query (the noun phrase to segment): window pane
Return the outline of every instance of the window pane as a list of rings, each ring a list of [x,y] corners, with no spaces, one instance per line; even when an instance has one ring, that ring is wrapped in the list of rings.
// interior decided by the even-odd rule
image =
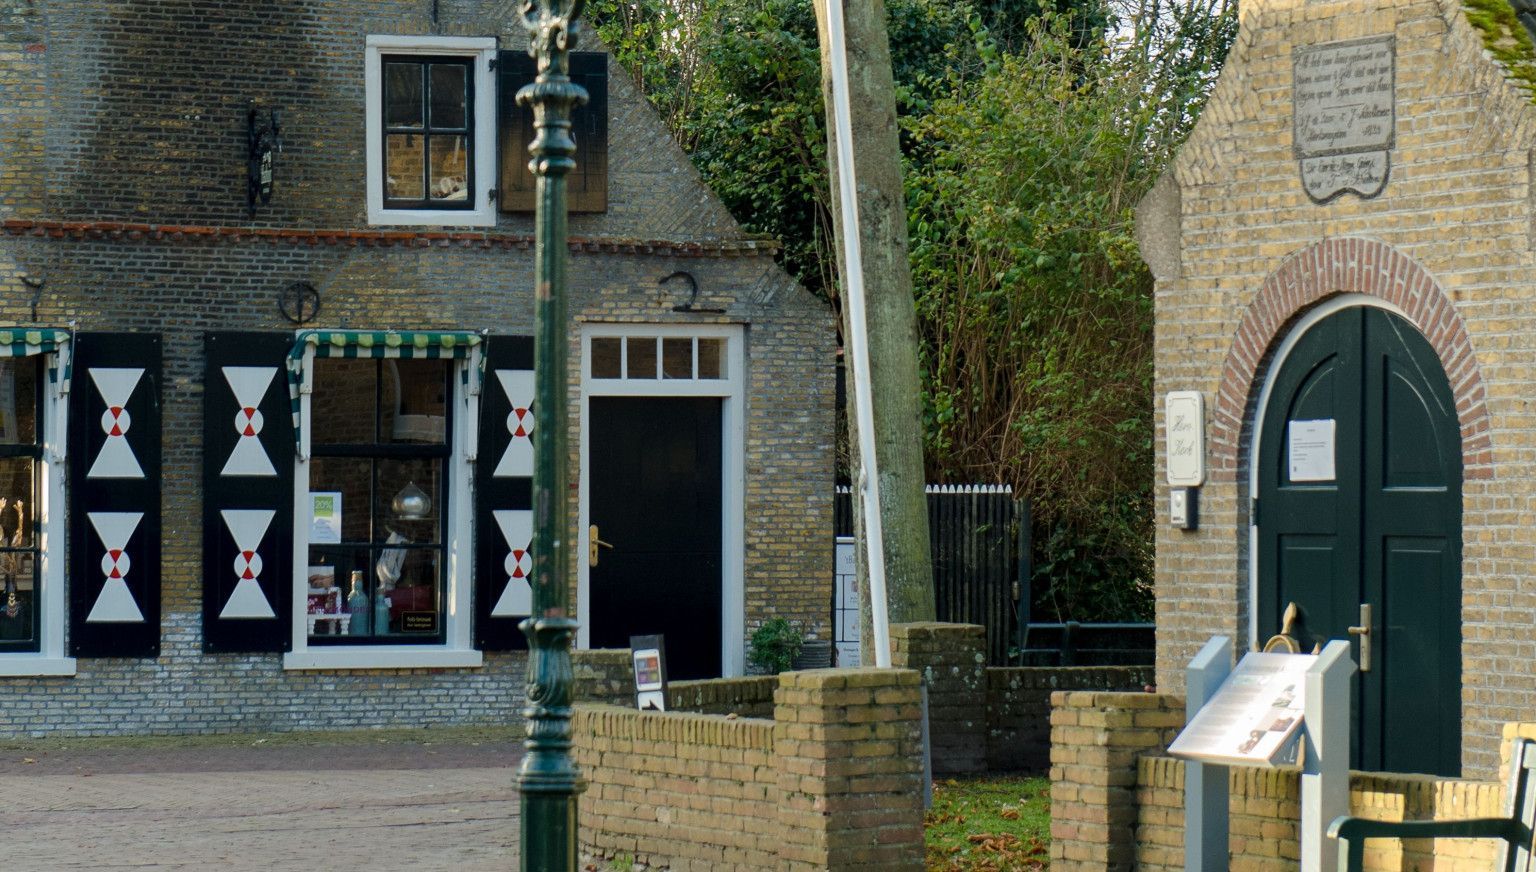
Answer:
[[[323,515],[312,517],[309,538],[312,544],[336,543],[337,541],[353,543],[370,541],[372,530],[369,510],[374,461],[368,458],[314,457],[310,465],[310,491],[312,504],[314,495],[337,494],[340,498],[320,507],[320,511],[330,510],[332,520]]]
[[[395,534],[395,541],[407,544],[437,544],[440,540],[442,460],[438,458],[378,459],[379,485],[374,510],[379,523],[375,526],[373,542],[389,541],[391,534]]]
[[[430,142],[431,176],[431,196],[433,200],[463,201],[468,197],[466,136],[433,135]]]
[[[467,67],[461,64],[432,64],[430,70],[431,108],[431,127],[436,128],[465,128],[467,95]]]
[[[0,575],[0,647],[0,651],[37,650],[37,616],[35,612],[36,588],[34,573],[34,553],[14,554],[15,571]]]
[[[419,128],[423,126],[423,102],[421,90],[421,64],[400,62],[385,63],[386,125],[390,127],[410,127]]]
[[[628,337],[627,342],[627,370],[626,377],[630,379],[656,379],[656,347],[657,339],[653,337]]]
[[[446,438],[447,380],[450,372],[448,360],[390,360],[384,362],[385,371],[383,404],[384,408],[382,441],[434,444],[443,444]]]
[[[36,504],[34,490],[36,460],[25,457],[0,457],[0,548],[31,548],[35,538],[34,524]],[[12,560],[7,564],[7,555],[0,555],[0,573],[19,571]]]
[[[419,200],[424,198],[423,168],[425,137],[415,134],[392,134],[386,137],[386,167],[385,198]]]
[[[594,378],[618,378],[622,377],[621,366],[621,340],[613,337],[596,337],[591,340],[590,374]]]
[[[0,359],[0,444],[37,444],[36,420],[39,359],[34,357]]]
[[[309,549],[309,587],[304,604],[304,612],[309,620],[309,638],[322,640],[358,636],[369,636],[369,626],[372,610],[361,601],[369,598],[370,582],[367,571],[371,565],[367,548],[320,548]],[[358,591],[363,599],[352,599],[353,579],[359,579]]]
[[[375,423],[377,362],[365,359],[320,359],[315,361],[314,388],[311,400],[311,439],[313,444],[348,444],[371,443],[375,441]]]
[[[391,634],[409,637],[433,636],[441,633],[440,553],[437,549],[404,549],[400,581],[386,591],[389,619],[388,630]]]
[[[693,378],[692,367],[692,338],[683,338],[667,337],[662,339],[663,355],[662,365],[664,378],[689,379]]]
[[[705,379],[720,379],[726,377],[724,358],[724,352],[725,340],[720,338],[699,338],[698,343],[698,378]]]

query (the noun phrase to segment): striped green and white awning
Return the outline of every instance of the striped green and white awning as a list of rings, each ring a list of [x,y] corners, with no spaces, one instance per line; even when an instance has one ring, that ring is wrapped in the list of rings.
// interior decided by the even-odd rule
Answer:
[[[316,358],[390,359],[469,359],[472,365],[461,368],[460,378],[466,401],[477,400],[483,378],[483,358],[479,351],[483,338],[479,333],[466,331],[388,331],[306,330],[297,332],[295,343],[286,360],[293,423],[300,459],[309,459],[309,435],[307,431],[307,399],[313,385],[309,362]]]
[[[71,335],[70,330],[59,328],[0,328],[0,357],[10,358],[52,354],[56,355],[48,361],[49,382],[58,386],[66,393],[72,366],[68,352]]]
[[[0,327],[0,359],[46,355],[49,414],[53,421],[44,431],[44,447],[53,462],[63,462],[67,452],[67,421],[68,397],[72,372],[72,334],[70,330],[61,328]]]

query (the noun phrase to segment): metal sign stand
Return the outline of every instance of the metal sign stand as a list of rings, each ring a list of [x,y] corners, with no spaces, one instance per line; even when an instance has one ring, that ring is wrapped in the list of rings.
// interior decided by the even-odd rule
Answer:
[[[1229,864],[1229,766],[1186,759],[1185,768],[1185,869],[1191,872],[1226,869]],[[1216,693],[1231,671],[1233,646],[1230,636],[1216,636],[1209,640],[1188,666],[1186,683],[1186,723],[1192,721],[1197,713]]]
[[[1336,817],[1349,814],[1349,735],[1351,719],[1350,681],[1356,670],[1347,641],[1334,640],[1328,643],[1308,672],[1305,690],[1304,727],[1304,761],[1301,779],[1301,867],[1304,872],[1321,872],[1337,868],[1338,841],[1326,837],[1327,827]]]
[[[1336,640],[1330,642],[1306,669],[1301,732],[1304,753],[1301,777],[1300,867],[1303,872],[1322,872],[1336,868],[1338,844],[1325,835],[1330,821],[1348,813],[1349,769],[1350,681],[1356,669],[1348,642]],[[1191,872],[1216,872],[1230,867],[1229,828],[1229,766],[1193,755],[1185,758],[1185,868]],[[1230,637],[1214,636],[1190,662],[1187,672],[1186,722],[1192,722],[1196,714],[1216,697],[1232,670],[1232,646]]]

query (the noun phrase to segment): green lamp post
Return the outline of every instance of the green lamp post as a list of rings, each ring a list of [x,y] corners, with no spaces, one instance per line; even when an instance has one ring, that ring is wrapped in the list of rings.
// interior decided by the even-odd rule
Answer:
[[[569,51],[576,45],[583,0],[524,0],[522,13],[538,68],[536,80],[518,92],[517,101],[532,108],[535,130],[530,167],[537,180],[535,271],[535,359],[532,578],[533,614],[520,625],[531,642],[524,716],[527,724],[526,752],[517,777],[521,796],[521,868],[527,872],[574,872],[577,861],[577,795],[584,786],[571,756],[571,644],[577,625],[568,612],[569,544],[567,469],[567,347],[565,294],[567,246],[566,176],[575,165],[576,146],[571,134],[571,109],[587,101],[587,93],[569,79]]]

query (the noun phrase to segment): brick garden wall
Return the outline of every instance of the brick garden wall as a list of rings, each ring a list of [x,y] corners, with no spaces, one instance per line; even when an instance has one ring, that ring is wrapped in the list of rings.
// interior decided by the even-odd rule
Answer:
[[[1141,691],[1153,681],[1153,668],[1149,666],[1117,667],[992,668],[987,669],[986,716],[986,771],[1022,770],[1044,773],[1050,765],[1052,694],[1061,691]]]
[[[75,326],[78,330],[160,332],[164,337],[162,656],[154,660],[80,660],[76,678],[0,678],[0,735],[310,729],[509,721],[517,717],[523,694],[524,655],[491,653],[477,670],[283,672],[277,655],[209,655],[202,652],[202,332],[209,330],[292,330],[277,310],[277,293],[293,281],[311,282],[325,306],[311,327],[464,329],[529,335],[532,325],[532,215],[503,215],[489,232],[373,229],[364,223],[363,48],[366,34],[500,35],[503,47],[523,47],[527,36],[505,3],[484,0],[444,3],[437,24],[419,1],[302,0],[275,10],[213,0],[0,0],[0,325]],[[833,386],[832,315],[772,262],[775,245],[746,239],[621,71],[610,69],[609,212],[571,217],[570,304],[573,362],[583,321],[746,324],[745,601],[747,634],[768,617],[787,616],[818,638],[829,639]],[[277,158],[274,201],[252,216],[245,213],[245,109],[251,99],[282,111],[285,149]],[[700,305],[724,309],[713,315],[677,314],[656,281],[680,269],[698,279]],[[569,481],[578,482],[578,436],[573,421]],[[46,281],[38,292],[21,282],[23,274]],[[570,396],[580,394],[573,364]]]
[[[1536,591],[1526,581],[1536,528],[1523,508],[1536,468],[1528,448],[1535,431],[1527,405],[1536,371],[1536,304],[1531,152],[1536,134],[1531,100],[1491,60],[1456,0],[1258,0],[1241,6],[1241,26],[1216,88],[1187,144],[1139,212],[1138,237],[1156,278],[1155,391],[1200,390],[1208,408],[1210,474],[1201,494],[1199,531],[1175,531],[1168,522],[1166,492],[1159,497],[1156,567],[1159,688],[1182,691],[1183,666],[1212,634],[1261,640],[1279,628],[1249,626],[1250,442],[1258,395],[1275,350],[1294,323],[1318,302],[1341,293],[1362,294],[1396,306],[1425,334],[1441,359],[1456,396],[1463,454],[1462,623],[1462,703],[1463,773],[1489,778],[1496,769],[1499,725],[1536,709],[1536,658],[1530,657],[1529,616],[1536,607]],[[1396,126],[1386,189],[1372,200],[1346,195],[1320,206],[1302,189],[1293,143],[1292,58],[1297,47],[1379,36],[1394,37]]]
[[[771,720],[684,712],[641,712],[602,705],[578,705],[574,726],[576,758],[590,786],[580,800],[583,850],[603,861],[622,853],[637,861],[678,870],[920,870],[923,860],[918,674],[910,670],[861,669],[791,672],[778,675]]]
[[[1052,823],[1051,868],[1057,872],[1128,872],[1132,870],[1181,870],[1184,866],[1184,761],[1162,755],[1184,722],[1184,701],[1177,694],[1058,692],[1052,696]],[[1231,766],[1229,841],[1233,872],[1286,872],[1299,864],[1300,772]],[[1351,777],[1350,814],[1378,820],[1434,820],[1503,815],[1502,783],[1412,775],[1354,772]],[[1483,840],[1369,841],[1366,855],[1367,869],[1488,869],[1497,846]],[[1510,723],[1502,727],[1502,755],[1507,763],[1509,739],[1536,737],[1536,723]]]
[[[1234,872],[1289,872],[1299,864],[1300,777],[1298,772],[1235,768],[1230,771],[1229,842]],[[1379,820],[1429,820],[1502,815],[1502,786],[1493,782],[1442,779],[1426,776],[1354,773],[1351,780],[1350,807],[1352,815]],[[1160,756],[1140,759],[1137,771],[1138,824],[1136,834],[1136,868],[1145,872],[1171,872],[1184,869],[1183,840],[1183,761]],[[1367,843],[1366,869],[1491,869],[1497,845],[1490,841],[1442,839],[1405,841],[1373,840]]]

